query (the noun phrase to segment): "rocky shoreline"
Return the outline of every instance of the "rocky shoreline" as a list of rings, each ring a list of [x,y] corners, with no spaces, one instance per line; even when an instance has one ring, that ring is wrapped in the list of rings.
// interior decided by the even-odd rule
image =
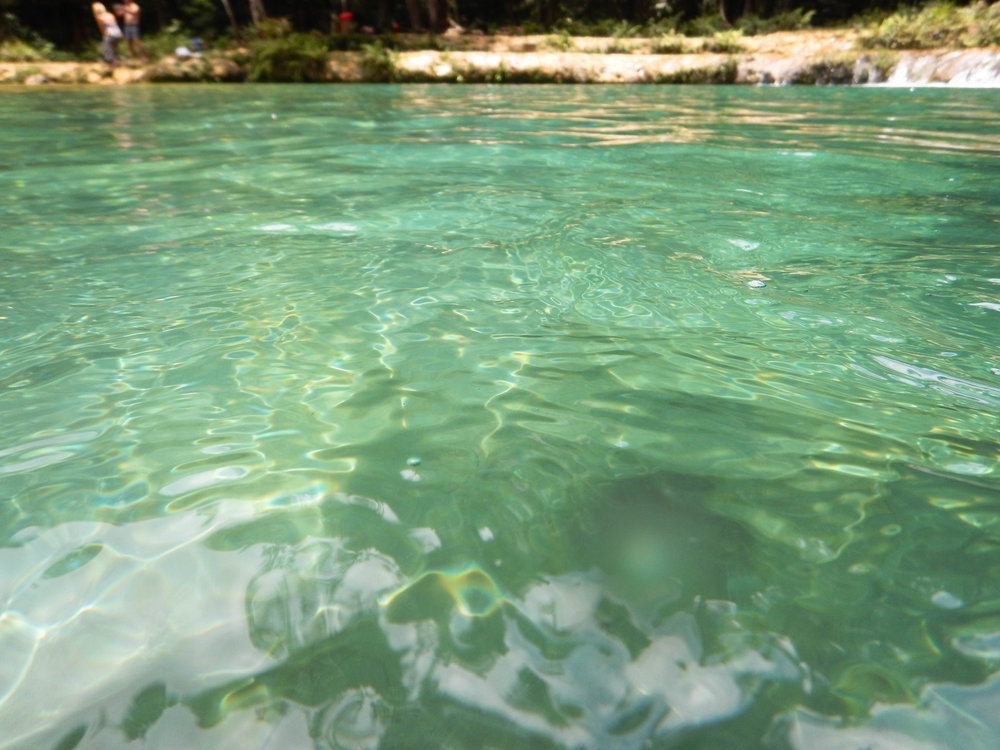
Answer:
[[[677,52],[665,53],[657,49],[656,40],[577,37],[556,40],[551,36],[520,36],[498,37],[464,35],[443,39],[442,49],[389,52],[374,62],[369,52],[330,52],[325,69],[316,76],[319,81],[353,83],[383,80],[404,82],[669,83],[802,84],[854,84],[885,83],[929,85],[1000,86],[1000,47],[910,51],[864,50],[858,46],[856,31],[816,29],[740,38],[731,51],[712,51],[712,39],[688,38]],[[245,51],[233,50],[228,53],[184,58],[171,55],[146,65],[127,62],[113,69],[101,63],[0,63],[0,83],[33,85],[60,84],[121,85],[172,82],[243,82],[249,77]]]

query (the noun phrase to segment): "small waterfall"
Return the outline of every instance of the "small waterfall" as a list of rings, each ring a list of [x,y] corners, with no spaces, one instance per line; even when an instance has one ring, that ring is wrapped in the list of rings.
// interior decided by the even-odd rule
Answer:
[[[890,86],[925,86],[942,85],[978,88],[1000,88],[1000,48],[980,48],[966,50],[942,51],[910,51],[902,52],[884,84]]]

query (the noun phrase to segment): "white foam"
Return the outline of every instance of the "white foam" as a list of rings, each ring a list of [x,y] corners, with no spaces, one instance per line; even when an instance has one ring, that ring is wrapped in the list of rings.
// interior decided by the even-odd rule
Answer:
[[[299,230],[294,225],[285,223],[274,223],[272,224],[265,224],[254,227],[255,230],[269,232],[294,232]]]
[[[310,228],[315,230],[347,233],[353,233],[359,231],[359,227],[353,224],[341,222],[331,222],[327,223],[310,225]]]

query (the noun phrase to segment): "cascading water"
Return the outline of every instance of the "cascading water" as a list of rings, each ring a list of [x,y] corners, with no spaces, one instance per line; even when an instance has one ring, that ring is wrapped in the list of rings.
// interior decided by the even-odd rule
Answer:
[[[1000,88],[1000,50],[992,47],[964,50],[905,51],[901,53],[885,84],[892,86],[913,86],[944,85],[977,88]]]

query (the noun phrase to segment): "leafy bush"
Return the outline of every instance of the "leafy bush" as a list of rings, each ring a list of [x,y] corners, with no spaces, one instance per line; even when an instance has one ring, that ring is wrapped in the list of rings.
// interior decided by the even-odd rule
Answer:
[[[587,23],[568,19],[565,19],[557,24],[557,28],[578,36],[613,37],[620,34],[615,34],[624,30],[629,24],[613,19],[603,19]]]
[[[637,49],[637,44],[626,38],[614,37],[607,45],[604,51],[608,53],[623,53],[627,54],[632,53]]]
[[[282,36],[273,37],[265,36],[250,43],[251,58],[248,73],[248,80],[256,82],[297,82],[322,80],[326,75],[328,60],[328,53],[326,41],[319,34],[289,33]]]
[[[717,14],[707,14],[689,20],[682,25],[681,31],[688,36],[712,36],[713,34],[727,30],[727,26],[724,20]]]
[[[398,53],[394,50],[385,47],[377,40],[370,44],[363,46],[361,66],[365,79],[371,81],[394,81],[397,74]]]
[[[52,59],[54,46],[34,31],[22,25],[17,17],[11,13],[0,14],[0,61],[7,62],[34,62]]]
[[[328,43],[329,50],[346,51],[360,51],[367,44],[371,43],[371,35],[358,32],[341,33],[331,34]],[[383,42],[389,46],[395,46],[392,35],[386,35]]]
[[[191,36],[178,20],[174,19],[166,26],[154,34],[142,36],[142,43],[152,61],[173,53],[176,48],[183,46],[189,46]]]
[[[743,51],[744,47],[742,40],[743,35],[741,30],[736,29],[717,32],[706,42],[704,48],[706,52],[735,53]]]
[[[653,40],[650,47],[653,54],[680,54],[686,52],[688,48],[686,37],[675,33],[671,34],[665,34]]]
[[[806,29],[811,27],[815,10],[804,10],[799,7],[768,18],[762,18],[758,16],[744,16],[737,21],[736,26],[745,34],[750,36],[773,33],[779,31],[790,31]]]
[[[237,65],[248,70],[253,58],[252,53],[245,47],[237,47],[227,51],[225,56]]]
[[[549,35],[545,38],[544,45],[546,48],[563,52],[573,50],[575,46],[572,37],[568,31],[563,30]]]
[[[628,23],[625,19],[614,24],[611,30],[611,36],[619,39],[637,37],[642,33],[642,27]]]
[[[659,13],[643,24],[634,24],[622,19],[610,18],[585,20],[563,17],[552,26],[551,33],[578,36],[609,37],[620,39],[636,37],[652,38],[676,32],[680,25],[682,13]]]
[[[260,39],[284,39],[292,35],[292,25],[288,18],[266,18],[253,28]]]
[[[19,39],[11,39],[0,42],[0,62],[40,62],[46,60],[47,56],[29,44]]]
[[[977,5],[965,9],[968,17],[968,26],[960,41],[965,46],[991,46],[1000,44],[1000,1],[989,6]]]
[[[858,32],[869,31],[879,26],[889,14],[888,12],[883,9],[875,7],[867,8],[851,17],[848,21],[846,25]]]
[[[664,15],[648,22],[643,28],[642,33],[644,37],[653,38],[675,35],[681,24],[682,12],[669,15]]]
[[[1000,44],[1000,2],[989,5],[982,3],[966,7],[957,7],[946,0],[928,3],[919,9],[911,8],[902,9],[884,19],[877,27],[863,31],[859,38],[859,44],[866,48],[882,47],[892,49],[915,49],[939,47],[961,47],[986,46]]]
[[[813,18],[816,12],[815,10],[805,10],[802,8],[795,8],[775,15],[772,19],[776,26],[776,30],[803,30],[811,27]]]

